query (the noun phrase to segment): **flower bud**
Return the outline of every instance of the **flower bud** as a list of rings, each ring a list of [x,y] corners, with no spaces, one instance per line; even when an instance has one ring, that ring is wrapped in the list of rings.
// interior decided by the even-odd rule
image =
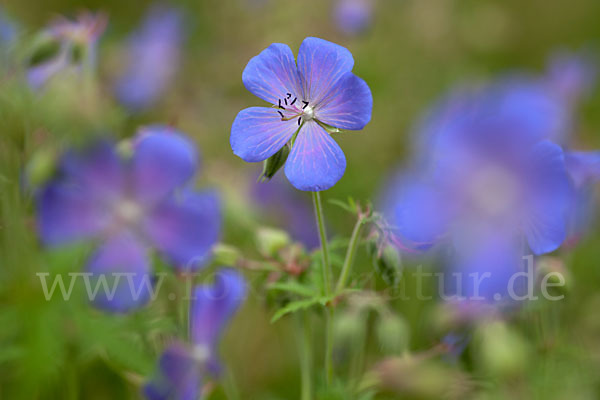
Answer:
[[[223,244],[217,244],[213,249],[214,259],[217,264],[221,265],[232,266],[236,266],[242,257],[238,249],[232,246]]]
[[[334,343],[335,343],[341,346],[351,346],[361,340],[362,340],[364,328],[364,319],[360,312],[352,311],[348,311],[336,316],[333,322],[333,329]]]
[[[257,230],[256,235],[256,240],[259,252],[266,257],[275,257],[279,251],[290,243],[290,238],[286,231],[270,228],[262,227]]]
[[[31,188],[35,188],[39,187],[49,180],[56,171],[57,155],[53,149],[43,149],[36,152],[31,159],[27,166],[27,183]]]
[[[476,353],[483,368],[496,376],[510,377],[515,376],[524,371],[526,367],[528,358],[528,349],[526,344],[522,337],[515,331],[511,329],[502,321],[497,321],[481,326],[477,332],[477,341],[479,345],[479,349]]]
[[[408,348],[410,336],[410,330],[406,322],[400,317],[393,314],[382,316],[379,320],[376,327],[376,334],[380,346],[384,354],[400,354]]]
[[[382,248],[372,245],[376,248],[371,250],[373,265],[378,275],[390,286],[394,287],[398,285],[400,281],[402,272],[402,263],[400,254],[396,247],[390,244],[385,244]]]
[[[285,163],[288,157],[290,150],[289,146],[286,144],[276,153],[268,159],[264,161],[263,166],[263,170],[261,175],[259,179],[261,181],[267,181],[271,179]]]

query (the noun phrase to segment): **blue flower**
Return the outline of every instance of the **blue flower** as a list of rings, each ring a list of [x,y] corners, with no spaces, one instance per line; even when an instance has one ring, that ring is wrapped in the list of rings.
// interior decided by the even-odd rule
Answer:
[[[561,51],[553,55],[548,63],[547,72],[545,77],[549,84],[563,100],[569,103],[574,103],[583,97],[588,95],[596,82],[597,66],[594,57],[586,52],[581,52],[573,53],[565,51]]]
[[[337,0],[334,9],[334,20],[341,31],[347,34],[352,35],[360,34],[362,32],[370,25],[372,16],[372,9],[373,7],[372,0]]]
[[[570,213],[569,226],[567,241],[570,245],[577,243],[582,236],[586,233],[593,218],[594,212],[594,205],[596,198],[594,189],[596,184],[600,181],[600,151],[592,152],[573,151],[565,153],[566,166],[574,187],[574,197]]]
[[[61,72],[70,70],[81,71],[84,65],[93,66],[95,62],[97,41],[107,26],[107,17],[103,14],[82,13],[74,22],[64,18],[56,19],[43,34],[43,41],[47,47],[55,44],[59,48],[41,60],[33,60],[27,71],[27,81],[32,88],[39,89],[53,77]]]
[[[0,48],[12,44],[16,40],[17,36],[18,29],[16,24],[7,16],[3,8],[0,7]]]
[[[240,111],[232,125],[230,141],[234,153],[246,162],[258,162],[270,158],[287,144],[292,142],[292,149],[285,165],[285,173],[290,182],[298,189],[306,191],[321,191],[331,188],[343,175],[346,165],[346,159],[340,147],[331,137],[326,128],[332,127],[340,129],[361,130],[371,119],[372,95],[366,83],[351,72],[354,62],[349,50],[319,38],[306,38],[300,46],[297,64],[289,47],[283,44],[273,44],[250,60],[243,73],[242,79],[247,89],[260,98],[270,103],[274,107],[253,107]]]
[[[565,240],[572,198],[572,185],[565,165],[565,155],[561,147],[545,139],[550,134],[561,136],[566,123],[558,103],[554,103],[530,86],[513,85],[515,81],[505,81],[509,86],[495,85],[480,91],[462,91],[452,95],[432,112],[421,127],[425,139],[420,143],[424,154],[418,161],[418,172],[405,174],[391,186],[385,198],[384,210],[404,247],[420,251],[444,244],[449,273],[458,270],[466,280],[471,273],[491,273],[492,279],[483,282],[478,296],[489,300],[504,298],[510,276],[524,268],[523,256],[531,253],[541,255],[557,249]],[[464,284],[462,294],[468,296],[473,295]]]
[[[174,79],[179,66],[183,36],[182,27],[182,17],[178,9],[154,6],[148,12],[141,27],[130,37],[127,54],[127,68],[118,81],[115,89],[118,100],[132,111],[141,111],[153,105],[165,91]]]
[[[194,400],[198,398],[204,377],[209,376],[218,377],[221,367],[217,356],[219,340],[222,336],[227,325],[243,301],[246,293],[245,282],[241,275],[232,269],[223,269],[218,274],[213,286],[199,286],[194,289],[190,311],[190,344],[177,342],[168,347],[160,357],[158,373],[143,389],[144,395],[151,400]]]
[[[84,151],[67,153],[60,164],[58,176],[41,189],[37,199],[38,228],[42,241],[49,246],[59,246],[80,241],[92,240],[100,244],[88,263],[88,271],[100,280],[105,274],[118,279],[115,297],[99,293],[93,304],[108,310],[126,311],[148,302],[151,285],[149,281],[150,267],[148,253],[152,247],[179,270],[197,269],[209,260],[211,247],[217,242],[220,230],[219,201],[214,192],[196,192],[187,187],[199,163],[193,144],[183,135],[167,127],[153,126],[142,131],[135,140],[133,156],[125,161],[112,144],[100,143]],[[114,274],[129,275],[117,278]]]

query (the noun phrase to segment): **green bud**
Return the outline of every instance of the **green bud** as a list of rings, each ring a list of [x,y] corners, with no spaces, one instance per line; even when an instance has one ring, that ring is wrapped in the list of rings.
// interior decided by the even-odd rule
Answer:
[[[528,350],[527,345],[522,337],[515,331],[510,328],[503,322],[496,321],[491,323],[481,326],[477,333],[479,349],[476,353],[483,368],[495,376],[509,377],[518,375],[525,370],[528,358]]]
[[[290,152],[290,147],[286,143],[286,145],[271,157],[264,161],[262,174],[259,178],[260,181],[267,181],[271,179],[278,171],[278,170],[282,168],[286,161]]]
[[[264,256],[269,257],[275,257],[279,251],[291,242],[289,235],[284,231],[276,229],[263,227],[258,229],[256,233],[256,240],[259,252]]]
[[[334,343],[335,343],[341,346],[350,346],[362,340],[364,328],[364,319],[360,312],[353,311],[349,311],[336,315],[336,316],[333,322],[333,329]]]
[[[381,250],[373,253],[372,261],[376,271],[381,278],[390,286],[397,286],[400,282],[402,271],[402,265],[400,253],[392,244],[386,244]]]
[[[120,156],[125,159],[129,159],[133,156],[134,150],[134,146],[132,140],[126,139],[122,140],[117,143],[117,151]]]
[[[239,261],[242,257],[238,249],[232,246],[223,244],[217,244],[213,249],[214,258],[216,263],[220,265],[233,266],[237,265]]]
[[[49,180],[56,170],[57,154],[53,149],[44,149],[36,152],[32,157],[27,167],[27,171],[28,183],[33,187],[39,187]]]
[[[401,317],[394,315],[387,315],[380,318],[376,326],[376,335],[381,348],[385,355],[392,354],[397,355],[407,350],[410,338],[410,330],[406,322]]]

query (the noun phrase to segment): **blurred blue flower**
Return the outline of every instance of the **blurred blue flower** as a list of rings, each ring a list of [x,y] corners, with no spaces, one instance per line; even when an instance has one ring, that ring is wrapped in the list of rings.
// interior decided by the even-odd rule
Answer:
[[[112,144],[101,143],[84,151],[67,153],[60,164],[58,176],[41,189],[37,199],[39,233],[43,242],[53,247],[85,240],[93,240],[100,243],[88,264],[88,271],[100,280],[104,274],[118,279],[115,297],[100,292],[93,304],[108,310],[125,311],[143,304],[148,300],[150,265],[147,253],[153,247],[179,270],[194,270],[209,260],[211,247],[217,242],[220,229],[219,202],[215,192],[194,192],[187,186],[195,172],[198,162],[194,146],[185,136],[168,127],[154,126],[141,131],[135,140],[133,156],[125,161]],[[114,273],[129,274],[127,280],[114,277]],[[129,289],[134,285],[137,293]]]
[[[207,375],[215,377],[219,375],[221,367],[217,356],[219,340],[222,336],[227,325],[245,298],[246,284],[242,276],[233,269],[223,269],[217,275],[214,285],[199,286],[194,289],[192,296],[190,312],[190,338],[191,344],[174,343],[165,350],[160,358],[158,374],[148,383],[143,388],[144,395],[151,400],[194,400],[199,398],[203,378]]]
[[[304,40],[300,47],[297,64],[289,47],[283,44],[273,44],[251,60],[244,70],[242,79],[247,89],[260,98],[274,105],[273,107],[253,107],[240,111],[232,125],[230,141],[234,153],[248,163],[262,161],[274,155],[289,142],[294,142],[285,166],[285,173],[290,182],[298,189],[306,191],[322,191],[330,188],[342,177],[346,166],[346,159],[340,147],[331,137],[327,129],[335,128],[354,130],[361,130],[371,119],[372,95],[366,83],[351,72],[354,62],[353,57],[347,49],[322,39],[308,37]]]
[[[575,103],[580,99],[588,95],[596,82],[597,68],[596,61],[592,54],[583,51],[574,53],[566,51],[562,51],[554,54],[549,61],[545,78],[548,83],[565,102],[571,103]]]
[[[3,8],[0,6],[0,48],[12,44],[16,40],[17,36],[18,29],[16,24],[7,16]]]
[[[369,27],[372,17],[373,0],[337,0],[334,7],[333,16],[338,28],[343,32],[350,35],[360,34]]]
[[[490,273],[493,278],[482,282],[479,295],[468,292],[475,287],[462,285],[462,294],[495,301],[505,296],[509,277],[523,269],[523,256],[531,253],[538,255],[556,250],[565,240],[573,192],[562,148],[545,139],[550,135],[562,137],[567,118],[561,107],[530,85],[522,85],[521,81],[508,80],[477,91],[461,91],[454,93],[431,112],[420,129],[425,140],[421,144],[424,154],[419,161],[417,172],[406,174],[396,179],[384,198],[384,209],[402,246],[417,251],[424,251],[444,242],[449,272],[461,272],[465,281],[473,273]],[[459,279],[454,286],[461,287]]]
[[[27,72],[27,81],[32,88],[39,89],[50,79],[60,72],[74,70],[79,73],[85,66],[92,68],[95,64],[98,39],[105,30],[107,23],[107,17],[103,14],[81,13],[75,21],[62,18],[53,21],[43,34],[43,41],[46,47],[53,45],[58,47],[56,51],[52,51],[41,60],[32,60]]]
[[[153,105],[167,89],[173,80],[179,67],[181,48],[183,38],[182,17],[178,9],[155,5],[150,9],[145,17],[141,27],[130,37],[126,55],[127,59],[127,68],[117,82],[115,89],[117,98],[121,103],[132,111],[140,111]]]
[[[593,218],[595,209],[594,204],[596,199],[595,194],[595,186],[600,180],[600,152],[578,152],[574,151],[566,153],[565,157],[567,169],[572,180],[575,191],[573,205],[571,208],[567,241],[570,246],[576,244],[579,240],[587,231]]]

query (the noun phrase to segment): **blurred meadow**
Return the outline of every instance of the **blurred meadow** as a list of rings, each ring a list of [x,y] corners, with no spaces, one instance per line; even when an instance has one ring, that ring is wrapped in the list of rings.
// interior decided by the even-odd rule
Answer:
[[[205,269],[207,276],[229,258],[243,257],[257,263],[270,251],[262,248],[266,228],[284,229],[306,245],[305,255],[311,269],[318,263],[318,233],[312,225],[302,231],[301,223],[315,224],[310,193],[295,190],[280,172],[271,182],[256,184],[262,167],[244,162],[232,153],[229,137],[236,113],[247,107],[266,105],[244,87],[241,74],[249,60],[273,43],[287,43],[295,55],[305,37],[319,37],[346,47],[355,59],[353,72],[369,84],[373,98],[372,121],[362,130],[334,135],[348,159],[345,174],[333,188],[322,193],[335,273],[339,271],[356,218],[330,200],[378,204],[390,176],[416,159],[417,128],[432,105],[462,84],[483,84],[513,73],[541,77],[556,53],[586,51],[595,56],[600,49],[600,3],[596,0],[369,0],[370,15],[360,32],[347,32],[335,18],[337,0],[180,0],[160,4],[177,9],[181,48],[149,62],[175,61],[171,78],[152,103],[136,111],[126,107],[115,89],[131,55],[128,43],[155,2],[131,0],[0,0],[0,25],[10,22],[15,30],[11,40],[0,40],[0,399],[139,399],[143,383],[155,372],[158,358],[173,336],[185,336],[185,310],[167,294],[181,292],[181,277],[168,273],[158,299],[133,312],[116,314],[92,308],[78,284],[69,302],[57,296],[46,302],[36,272],[65,273],[82,271],[92,248],[90,243],[51,249],[43,245],[36,231],[36,192],[52,173],[58,154],[98,136],[119,140],[133,137],[140,127],[166,124],[191,137],[202,159],[192,186],[219,190],[223,223],[216,260]],[[224,370],[221,382],[205,381],[206,399],[298,399],[301,389],[298,331],[308,329],[313,339],[313,399],[600,399],[600,284],[598,219],[590,212],[587,231],[575,246],[565,246],[546,257],[566,273],[565,299],[529,303],[505,321],[455,328],[440,300],[390,299],[379,314],[360,304],[390,283],[376,274],[366,243],[358,251],[351,280],[375,275],[364,288],[365,296],[338,308],[334,328],[334,381],[325,385],[323,377],[324,312],[298,313],[270,322],[281,300],[264,286],[274,276],[241,267],[249,285],[247,299],[233,319],[219,347]],[[98,37],[95,57],[82,81],[59,76],[39,91],[28,85],[24,70],[39,47],[39,34],[56,16],[76,17],[81,11],[102,12],[107,18],[106,30]],[[590,80],[586,94],[574,109],[570,149],[600,150],[600,92]],[[420,264],[429,269],[434,260],[402,254],[401,280],[408,293],[417,293],[411,272]],[[461,350],[435,352],[458,328],[465,343]],[[380,319],[389,314],[402,319],[384,334]],[[158,257],[152,263],[156,271],[171,271]],[[349,392],[350,383],[366,389]],[[431,278],[426,289],[433,293]]]

